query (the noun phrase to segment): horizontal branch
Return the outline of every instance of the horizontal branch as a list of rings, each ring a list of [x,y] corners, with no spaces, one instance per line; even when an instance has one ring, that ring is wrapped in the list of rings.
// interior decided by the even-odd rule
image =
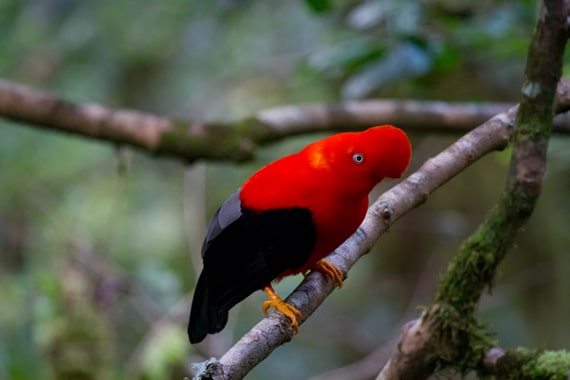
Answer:
[[[378,124],[392,124],[409,131],[464,132],[470,130],[496,115],[515,105],[511,103],[454,103],[438,101],[398,100],[384,100],[373,99],[360,101],[349,101],[335,105],[321,104],[315,104],[283,107],[265,110],[258,113],[252,117],[269,126],[275,133],[286,135],[293,133],[303,133],[317,131],[359,130]]]
[[[79,104],[61,99],[50,93],[33,89],[4,80],[0,80],[0,117],[39,128],[67,133],[120,145],[127,145],[138,148],[147,153],[159,156],[171,156],[189,162],[199,159],[227,159],[241,162],[252,157],[253,145],[251,139],[246,136],[253,131],[241,131],[237,129],[230,134],[228,127],[222,124],[185,121],[127,109],[115,109],[92,103]]]
[[[433,131],[464,132],[471,129],[513,105],[504,103],[449,103],[433,101],[391,100],[368,100],[357,102],[347,102],[334,105],[318,104],[280,107],[261,111],[246,118],[230,122],[206,122],[173,118],[133,110],[109,108],[95,103],[75,103],[59,98],[51,93],[24,86],[5,80],[0,80],[0,117],[42,129],[57,131],[120,145],[127,145],[157,156],[169,156],[188,162],[200,159],[209,160],[229,160],[239,162],[253,158],[256,145],[263,144],[294,135],[323,131],[361,130],[377,124],[393,124],[408,131]],[[555,120],[555,130],[561,133],[570,133],[570,120],[561,118]]]

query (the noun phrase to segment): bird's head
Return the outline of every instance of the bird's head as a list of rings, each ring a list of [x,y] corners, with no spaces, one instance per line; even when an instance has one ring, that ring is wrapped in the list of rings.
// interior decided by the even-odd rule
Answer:
[[[306,155],[311,165],[317,169],[322,169],[334,175],[346,184],[367,194],[378,182],[385,178],[400,178],[408,166],[411,158],[411,145],[405,132],[398,128],[388,125],[383,125],[370,128],[362,132],[351,132],[337,134],[316,142],[306,147],[302,153]]]

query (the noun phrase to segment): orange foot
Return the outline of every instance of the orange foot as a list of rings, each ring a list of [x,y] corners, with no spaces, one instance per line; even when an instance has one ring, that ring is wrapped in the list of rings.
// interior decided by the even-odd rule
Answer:
[[[299,330],[299,326],[297,320],[298,319],[302,320],[302,315],[300,311],[291,305],[284,302],[274,290],[270,284],[261,290],[265,291],[269,299],[263,303],[262,308],[263,311],[266,316],[268,315],[268,309],[271,307],[280,312],[284,315],[291,320],[291,325],[294,329],[297,334]]]
[[[332,280],[335,285],[336,283],[340,289],[343,284],[343,280],[344,276],[341,270],[333,264],[324,259],[320,259],[322,260],[317,261],[312,269],[322,272],[324,274]]]

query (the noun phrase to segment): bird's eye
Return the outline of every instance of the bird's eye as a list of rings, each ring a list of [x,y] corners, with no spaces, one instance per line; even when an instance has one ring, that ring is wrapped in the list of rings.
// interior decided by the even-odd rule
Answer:
[[[363,163],[364,159],[364,155],[361,153],[355,153],[352,157],[354,163],[359,164]]]

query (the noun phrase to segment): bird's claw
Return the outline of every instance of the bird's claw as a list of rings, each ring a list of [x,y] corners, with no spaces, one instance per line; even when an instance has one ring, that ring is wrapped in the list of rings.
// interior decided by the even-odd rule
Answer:
[[[302,314],[298,309],[291,305],[284,302],[271,287],[266,287],[263,289],[269,297],[269,299],[263,302],[262,307],[263,312],[267,317],[269,308],[273,308],[281,313],[287,317],[291,322],[291,327],[295,330],[295,334],[297,334],[299,330],[298,320],[302,320]]]
[[[336,266],[325,259],[321,259],[315,263],[313,270],[316,270],[321,272],[329,278],[330,278],[334,285],[335,283],[340,288],[342,288],[344,275],[342,271]]]

